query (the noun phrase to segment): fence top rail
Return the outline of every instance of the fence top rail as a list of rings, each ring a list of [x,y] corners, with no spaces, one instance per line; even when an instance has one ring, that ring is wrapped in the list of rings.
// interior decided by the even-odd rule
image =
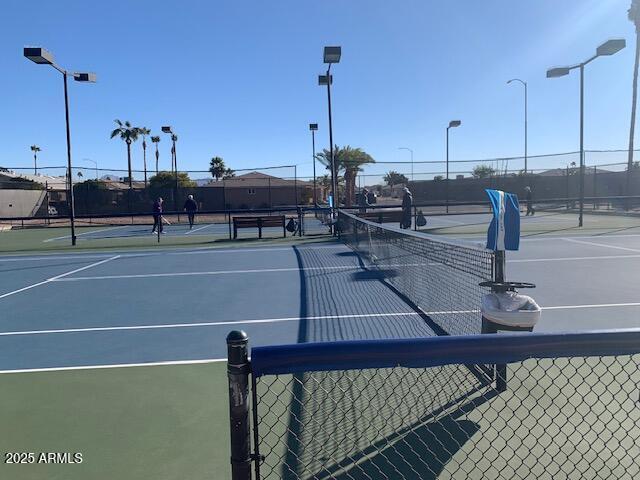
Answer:
[[[298,206],[282,206],[282,207],[247,209],[206,210],[200,210],[196,212],[199,215],[249,214],[268,213],[282,213],[280,212],[296,213],[299,209],[302,213],[317,212],[329,212],[332,210],[328,207]],[[112,213],[80,214],[75,214],[73,218],[80,219],[104,219],[113,218],[148,217],[154,214],[150,211],[148,212],[131,212],[127,213],[117,212]],[[54,220],[58,219],[65,220],[69,218],[69,214],[65,215],[18,216],[6,217],[0,217],[0,222],[31,220]],[[162,214],[166,216],[173,215],[183,215],[186,213],[181,210],[165,210]]]
[[[560,333],[546,334],[540,333],[430,337],[418,339],[347,341],[256,347],[251,350],[252,373],[257,376],[299,373],[313,371],[352,370],[399,367],[416,368],[434,367],[452,364],[500,364],[517,362],[532,358],[558,358],[627,355],[640,353],[640,329],[605,330],[580,333]]]

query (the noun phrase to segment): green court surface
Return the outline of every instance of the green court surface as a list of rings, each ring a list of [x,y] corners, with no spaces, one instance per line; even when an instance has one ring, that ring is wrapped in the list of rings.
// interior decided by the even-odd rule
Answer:
[[[149,248],[180,247],[187,247],[192,248],[222,245],[226,246],[253,243],[265,244],[298,241],[307,241],[311,237],[293,237],[289,235],[285,238],[273,236],[267,238],[259,239],[256,231],[245,237],[235,240],[229,240],[227,236],[187,235],[163,235],[159,244],[156,235],[118,236],[115,231],[112,237],[99,236],[102,231],[108,231],[109,227],[80,227],[76,229],[78,240],[76,247],[71,245],[70,230],[64,227],[60,228],[29,228],[0,231],[0,250],[1,254],[14,253],[55,252],[73,252],[99,249],[104,251]],[[79,235],[91,235],[88,240]]]
[[[4,433],[0,438],[0,448],[4,458],[5,452],[81,452],[83,460],[81,464],[0,464],[0,478],[18,480],[146,479],[150,480],[179,479],[199,480],[229,477],[228,420],[226,362],[201,364],[153,366],[7,374],[0,376],[0,424]]]
[[[297,478],[356,480],[375,479],[550,478],[637,478],[640,473],[638,439],[640,435],[640,411],[636,406],[640,356],[533,359],[508,365],[508,390],[500,393],[490,384],[471,374],[467,366],[456,364],[427,368],[397,368],[316,372],[261,377],[258,381],[260,454],[266,456],[261,468],[262,479]]]

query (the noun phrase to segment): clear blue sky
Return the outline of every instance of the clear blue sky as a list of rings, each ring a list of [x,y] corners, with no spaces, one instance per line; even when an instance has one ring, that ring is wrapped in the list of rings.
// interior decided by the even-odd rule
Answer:
[[[497,0],[399,1],[377,0],[269,1],[209,0],[101,2],[4,0],[0,38],[2,108],[0,166],[31,166],[30,144],[41,145],[41,165],[64,165],[65,145],[61,76],[48,67],[35,65],[22,57],[23,45],[45,46],[60,64],[72,70],[97,72],[98,84],[70,83],[73,154],[76,165],[91,166],[83,158],[95,159],[101,168],[126,168],[125,144],[108,138],[115,117],[159,132],[161,124],[171,124],[179,135],[178,156],[180,169],[206,169],[211,156],[221,155],[231,168],[298,163],[300,176],[311,175],[310,121],[319,123],[318,147],[327,147],[326,91],[317,86],[317,75],[323,71],[322,46],[342,45],[342,62],[334,67],[334,142],[363,148],[379,161],[408,160],[408,152],[398,151],[399,146],[412,147],[417,160],[443,160],[445,127],[450,119],[461,119],[464,126],[451,133],[451,159],[520,155],[523,150],[522,87],[505,83],[515,76],[529,81],[529,154],[576,150],[578,146],[578,72],[559,79],[545,79],[547,67],[576,63],[589,57],[598,45],[609,38],[626,37],[629,46],[614,57],[600,58],[586,68],[586,148],[625,148],[628,140],[635,29],[626,17],[629,0]],[[161,167],[169,168],[169,143],[163,135]],[[134,168],[142,168],[140,144],[134,146]],[[442,169],[432,165],[421,170]]]

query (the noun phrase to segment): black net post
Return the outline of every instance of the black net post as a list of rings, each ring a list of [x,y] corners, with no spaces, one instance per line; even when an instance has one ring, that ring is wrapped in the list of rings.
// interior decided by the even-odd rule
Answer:
[[[412,218],[413,216],[413,221],[414,231],[416,231],[418,230],[417,225],[417,208],[416,206],[412,206],[413,213]]]
[[[230,421],[232,480],[251,480],[251,460],[250,437],[249,408],[249,382],[250,364],[248,358],[248,337],[244,331],[233,331],[228,334],[227,339],[228,360],[227,369],[229,389],[229,407]]]
[[[496,250],[494,260],[494,281],[500,283],[505,282],[505,273],[506,259],[504,250]],[[495,366],[496,372],[496,390],[499,392],[505,392],[507,389],[507,364],[498,364]],[[497,333],[497,330],[488,332],[489,333]]]

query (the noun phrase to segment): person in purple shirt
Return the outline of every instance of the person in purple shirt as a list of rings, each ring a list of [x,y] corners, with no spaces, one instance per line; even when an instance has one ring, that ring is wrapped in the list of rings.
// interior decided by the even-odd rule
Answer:
[[[163,233],[162,216],[162,209],[163,201],[162,197],[158,197],[158,198],[153,204],[153,213],[154,223],[153,228],[151,234],[155,234],[157,228],[159,233]]]

